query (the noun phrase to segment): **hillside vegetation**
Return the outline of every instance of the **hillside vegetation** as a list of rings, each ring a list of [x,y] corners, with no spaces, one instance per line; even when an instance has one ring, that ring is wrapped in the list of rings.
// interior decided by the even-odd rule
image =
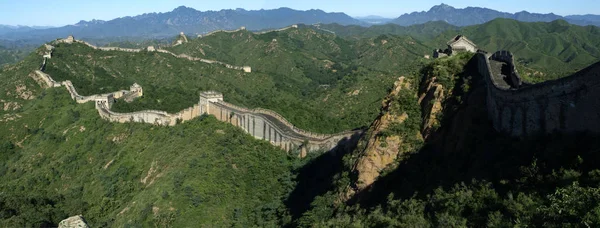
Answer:
[[[355,227],[375,226],[387,227],[406,226],[429,227],[502,227],[524,226],[545,227],[594,227],[600,225],[600,207],[597,203],[600,199],[600,166],[595,162],[599,157],[598,135],[582,133],[574,134],[554,134],[549,136],[515,139],[496,133],[488,122],[485,107],[485,88],[475,69],[476,64],[467,56],[461,55],[438,60],[422,68],[421,86],[404,88],[391,101],[392,105],[398,103],[394,109],[382,111],[381,120],[407,117],[401,124],[391,124],[374,135],[374,125],[355,151],[345,156],[342,160],[345,166],[334,175],[334,189],[315,198],[310,208],[293,223],[300,226]],[[386,154],[365,154],[364,149],[373,138],[389,143],[376,145],[378,151],[384,151],[391,146],[398,149],[396,159],[388,165],[371,171],[380,175],[373,183],[347,198],[347,190],[361,184],[361,159],[375,162]],[[440,123],[421,128],[425,141],[410,139],[417,130],[414,119],[424,118],[416,123],[424,123],[434,111],[427,106],[441,101],[441,112],[434,116]],[[437,87],[443,88],[442,96],[425,96],[419,105],[415,97]],[[390,138],[400,138],[400,144],[390,144]],[[432,131],[423,131],[432,126]]]
[[[600,60],[600,27],[590,26],[583,27],[569,24],[565,21],[559,20],[547,23],[538,22],[534,23],[524,23],[506,19],[497,19],[480,26],[473,26],[462,28],[460,32],[476,43],[482,49],[491,52],[498,50],[506,50],[511,51],[522,68],[521,73],[526,79],[532,82],[538,82],[567,76]],[[451,37],[452,33],[446,32],[442,36]]]
[[[135,123],[112,123],[100,118],[92,103],[76,104],[64,88],[45,88],[32,72],[40,67],[44,47],[38,48],[21,62],[0,68],[0,128],[0,227],[55,227],[61,220],[81,213],[92,227],[191,227],[198,226],[261,227],[361,227],[365,226],[472,227],[595,227],[600,226],[600,193],[599,136],[587,133],[553,134],[541,137],[510,138],[494,131],[487,116],[485,87],[470,52],[435,60],[422,58],[435,47],[444,46],[453,31],[430,40],[408,35],[376,34],[370,37],[349,39],[306,27],[279,32],[256,34],[245,31],[217,33],[168,49],[175,53],[217,60],[238,66],[251,65],[253,72],[249,73],[154,52],[133,53],[95,50],[82,44],[58,44],[45,69],[56,81],[71,80],[81,94],[88,95],[126,89],[135,81],[144,87],[144,96],[131,103],[118,100],[113,109],[122,112],[145,109],[155,109],[176,112],[197,103],[199,91],[212,90],[223,92],[227,101],[241,106],[268,108],[279,112],[300,128],[318,132],[332,132],[364,126],[370,126],[357,144],[299,159],[297,150],[287,153],[264,141],[256,140],[242,130],[207,115],[172,127]],[[527,44],[515,58],[532,58],[531,62],[519,62],[521,69],[555,72],[544,60],[555,60],[567,72],[592,59],[596,42],[594,28],[551,23],[524,23],[507,20],[496,20],[480,27],[466,27],[461,30],[478,44],[514,48],[507,44],[514,34]],[[589,53],[568,61],[551,47],[537,46],[539,52],[530,52],[536,40],[545,37],[563,46],[570,41],[581,40],[564,50]],[[511,29],[511,22],[518,28],[538,28],[531,31]]]
[[[21,60],[30,53],[31,49],[31,48],[24,47],[20,48],[9,48],[1,46],[0,47],[0,67],[1,67],[8,64],[13,64]]]
[[[432,54],[433,49],[446,48],[446,42],[458,34],[464,35],[478,45],[480,49],[490,52],[501,50],[507,50],[512,52],[518,62],[520,71],[525,80],[535,83],[567,76],[587,66],[600,60],[600,28],[593,26],[580,26],[569,24],[565,21],[559,20],[548,22],[521,22],[510,19],[498,18],[483,24],[463,27],[458,27],[442,22],[429,22],[424,24],[405,27],[391,24],[374,26],[368,28],[355,26],[323,25],[318,27],[334,32],[340,36],[355,39],[378,36],[382,34],[405,35],[413,37],[425,45],[432,48],[427,54]]]
[[[143,124],[126,124],[112,123],[100,119],[92,103],[83,105],[74,103],[65,88],[40,89],[32,77],[27,77],[28,69],[35,69],[40,58],[34,56],[8,70],[0,71],[0,76],[7,82],[0,85],[5,93],[0,95],[5,107],[9,101],[19,107],[0,110],[2,131],[0,131],[0,178],[0,227],[38,227],[55,226],[63,219],[76,214],[83,214],[91,227],[158,226],[185,227],[203,225],[232,226],[274,226],[278,224],[273,216],[286,217],[277,209],[283,207],[282,199],[290,192],[294,185],[292,171],[303,162],[264,142],[256,140],[237,128],[207,116],[173,127],[162,127]]]
[[[419,57],[427,48],[408,37],[386,36],[352,42],[330,35],[324,35],[309,29],[293,30],[256,35],[246,31],[234,33],[219,33],[171,48],[175,53],[217,60],[237,66],[250,65],[253,73],[245,73],[220,66],[176,58],[168,54],[150,52],[132,53],[99,51],[80,44],[59,44],[45,71],[58,81],[69,79],[83,95],[109,92],[127,88],[135,82],[144,87],[144,97],[129,104],[123,102],[115,104],[114,109],[121,112],[145,109],[155,109],[175,112],[191,106],[198,101],[199,91],[214,90],[222,92],[226,101],[251,108],[257,107],[271,109],[281,114],[298,127],[317,132],[330,133],[367,126],[377,114],[378,105],[394,78],[414,70],[414,64],[404,64],[420,61]]]

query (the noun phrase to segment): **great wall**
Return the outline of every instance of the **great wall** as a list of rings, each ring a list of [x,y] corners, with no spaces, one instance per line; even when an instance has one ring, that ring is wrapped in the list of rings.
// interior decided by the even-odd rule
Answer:
[[[207,91],[200,94],[198,104],[173,114],[157,110],[149,110],[127,113],[119,113],[109,110],[116,99],[123,99],[129,102],[138,97],[143,96],[143,88],[137,84],[132,85],[129,90],[122,90],[111,93],[86,96],[79,95],[71,81],[56,82],[51,76],[43,72],[46,66],[47,61],[52,58],[52,53],[55,47],[51,45],[45,44],[47,52],[43,54],[43,60],[40,69],[35,71],[35,75],[48,87],[65,87],[73,100],[79,103],[95,102],[95,107],[102,118],[109,121],[122,123],[131,122],[147,123],[165,126],[171,126],[191,120],[205,114],[214,115],[217,119],[241,128],[255,138],[268,141],[286,151],[300,150],[302,156],[311,151],[327,151],[337,146],[339,142],[349,138],[354,135],[363,133],[363,130],[347,131],[336,134],[318,134],[302,130],[296,127],[276,112],[265,109],[247,109],[223,101],[223,94],[213,91]],[[52,44],[65,43],[69,44],[76,43],[81,43],[98,50],[113,51],[139,52],[143,49],[130,49],[114,47],[97,47],[83,41],[75,40],[71,35],[66,39],[55,40]],[[178,55],[164,50],[158,49],[154,51],[170,54],[176,57],[183,58],[193,61],[201,61],[207,63],[218,63],[228,68],[239,69],[231,65],[211,60],[206,60],[183,55]],[[240,67],[244,71],[251,72],[244,67]]]
[[[162,53],[169,54],[177,58],[183,58],[192,61],[198,61],[210,64],[218,64],[230,69],[241,70],[245,72],[250,73],[252,68],[248,66],[236,66],[225,63],[219,61],[193,57],[183,54],[178,55],[174,53],[167,50],[162,49],[158,49],[152,46],[150,46],[144,49],[136,49],[116,47],[98,47],[82,40],[77,40],[72,36],[70,36],[65,39],[59,39],[53,42],[56,43],[65,43],[69,44],[76,43],[80,43],[90,47],[97,50],[108,51],[112,51],[135,52],[133,53],[145,51],[153,52],[153,51]],[[47,54],[43,56],[51,58],[51,56]]]
[[[217,30],[207,33],[203,35],[199,35],[196,37],[200,38],[209,36],[213,35],[217,33],[233,33],[241,31],[246,31],[246,27],[243,26],[239,28],[234,30]],[[252,33],[257,35],[264,34],[272,32],[278,32],[283,31],[294,28],[298,28],[298,25],[291,25],[286,27],[278,29],[268,30],[263,31],[253,32]],[[184,33],[180,34],[183,35],[183,34]]]
[[[479,73],[484,77],[487,87],[487,96],[486,100],[488,113],[494,128],[498,131],[515,137],[545,134],[556,132],[564,132],[568,133],[590,131],[588,132],[600,133],[600,82],[600,61],[569,76],[554,80],[536,84],[523,83],[516,69],[512,53],[505,51],[500,51],[490,54],[480,50],[476,55]]]

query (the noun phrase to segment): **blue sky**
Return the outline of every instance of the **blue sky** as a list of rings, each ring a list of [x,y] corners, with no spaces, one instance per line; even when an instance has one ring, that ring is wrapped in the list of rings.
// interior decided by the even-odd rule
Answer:
[[[59,26],[76,23],[80,20],[88,20],[95,19],[108,20],[125,16],[133,16],[145,13],[156,12],[166,12],[183,5],[203,11],[210,10],[244,8],[249,10],[266,9],[285,7],[302,10],[313,9],[321,9],[328,12],[343,12],[353,16],[378,15],[388,17],[397,17],[404,13],[427,10],[434,5],[445,3],[458,8],[473,6],[484,7],[512,13],[523,10],[540,13],[553,13],[561,15],[580,14],[600,14],[600,0],[481,0],[477,1],[469,0],[440,1],[432,0],[299,0],[219,0],[215,1],[203,0],[105,0],[98,1],[80,0],[55,0],[51,1],[33,0],[0,0],[0,24],[17,25],[44,25]]]

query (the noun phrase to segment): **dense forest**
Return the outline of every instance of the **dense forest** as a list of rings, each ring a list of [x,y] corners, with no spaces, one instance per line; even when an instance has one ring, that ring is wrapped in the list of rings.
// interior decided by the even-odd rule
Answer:
[[[207,115],[173,127],[136,123],[111,123],[100,118],[93,104],[76,104],[64,88],[44,88],[32,72],[41,65],[42,46],[19,62],[0,68],[1,89],[0,104],[0,227],[53,227],[69,216],[81,214],[91,227],[188,227],[192,226],[267,227],[509,227],[600,227],[600,193],[599,136],[586,132],[514,138],[496,132],[487,117],[485,87],[472,54],[466,53],[440,59],[423,58],[460,31],[486,50],[505,49],[515,52],[520,73],[541,72],[524,79],[534,82],[561,77],[597,60],[599,39],[596,28],[566,25],[561,22],[528,23],[499,19],[482,25],[458,28],[438,23],[417,26],[401,33],[397,28],[373,26],[364,37],[357,35],[362,28],[334,26],[318,28],[311,26],[263,34],[254,34],[244,31],[206,36],[168,49],[176,53],[222,61],[235,65],[251,65],[254,72],[248,73],[153,52],[130,53],[94,50],[81,44],[58,44],[45,70],[57,81],[71,80],[81,94],[87,95],[125,89],[135,82],[143,86],[145,96],[131,103],[118,100],[113,109],[121,112],[154,109],[176,112],[197,102],[199,91],[216,90],[223,92],[227,101],[242,106],[268,108],[278,112],[303,129],[326,133],[364,127],[367,131],[356,144],[313,153],[301,159],[297,148],[288,154],[264,141],[257,140],[235,127]],[[537,48],[535,52],[523,49],[518,43]],[[153,44],[122,43],[118,46]],[[321,29],[337,31],[335,35]],[[569,44],[575,38],[581,43]]]

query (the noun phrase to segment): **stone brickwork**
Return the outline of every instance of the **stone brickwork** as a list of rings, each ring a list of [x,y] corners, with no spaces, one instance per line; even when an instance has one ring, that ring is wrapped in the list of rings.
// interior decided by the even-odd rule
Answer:
[[[559,79],[531,85],[520,82],[520,78],[514,66],[512,53],[505,51],[500,51],[490,55],[481,51],[476,55],[479,73],[484,77],[487,85],[487,104],[488,114],[496,130],[514,136],[519,136],[543,134],[555,132],[578,132],[583,131],[600,132],[600,61],[570,76]]]
[[[477,47],[472,41],[468,40],[465,36],[461,35],[457,35],[449,41],[447,43],[447,47],[445,50],[439,49],[434,50],[433,55],[434,58],[440,58],[450,56],[459,52],[470,52],[474,53],[477,52],[478,48]]]

